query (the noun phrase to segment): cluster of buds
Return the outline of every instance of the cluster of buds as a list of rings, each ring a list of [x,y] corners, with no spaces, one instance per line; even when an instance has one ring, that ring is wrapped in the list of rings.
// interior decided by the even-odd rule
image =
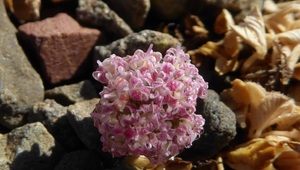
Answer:
[[[98,61],[99,68],[92,74],[94,78],[105,85],[103,89],[100,93],[100,100],[93,112],[91,113],[94,123],[101,135],[101,140],[103,144],[103,151],[110,152],[113,156],[118,157],[128,155],[144,155],[154,164],[160,164],[165,162],[172,157],[176,155],[185,148],[190,147],[193,141],[201,135],[205,121],[201,115],[195,113],[196,109],[196,101],[198,97],[203,98],[207,95],[208,84],[198,72],[198,70],[190,61],[189,55],[184,52],[180,47],[168,49],[164,57],[160,52],[154,52],[151,44],[149,48],[146,52],[138,49],[132,56],[120,57],[113,54],[102,62]]]

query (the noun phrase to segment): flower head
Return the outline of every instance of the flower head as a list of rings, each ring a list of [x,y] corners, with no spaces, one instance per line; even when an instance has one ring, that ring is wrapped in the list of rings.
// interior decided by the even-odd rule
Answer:
[[[171,157],[177,155],[180,151],[186,147],[190,147],[195,139],[200,136],[203,130],[204,120],[201,115],[195,114],[196,98],[203,98],[207,95],[208,83],[199,75],[198,70],[194,65],[190,63],[189,55],[185,53],[180,47],[167,50],[166,54],[163,58],[161,53],[152,51],[152,44],[147,51],[137,50],[132,56],[120,57],[113,54],[102,62],[98,61],[99,68],[93,73],[93,77],[100,82],[106,85],[100,93],[101,98],[91,115],[94,120],[95,125],[101,134],[101,139],[104,151],[111,152],[113,156],[136,155],[143,155],[149,158],[153,164],[158,164],[166,162]]]

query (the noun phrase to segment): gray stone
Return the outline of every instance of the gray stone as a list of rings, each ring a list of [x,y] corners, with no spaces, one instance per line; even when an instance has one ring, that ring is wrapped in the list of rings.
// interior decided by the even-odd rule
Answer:
[[[124,57],[127,55],[131,55],[138,49],[145,51],[148,49],[150,44],[153,44],[153,49],[154,51],[158,51],[164,54],[166,50],[171,47],[176,47],[180,44],[178,40],[170,35],[168,34],[150,30],[144,30],[137,33],[132,34],[122,39],[117,40],[108,45],[104,46],[96,46],[94,52],[94,62],[95,64],[97,59],[102,61],[106,58],[108,58],[111,54],[115,54],[119,56]]]
[[[74,151],[64,155],[64,156],[59,163],[55,168],[55,170],[99,170],[104,169],[103,165],[103,161],[101,157],[98,152],[93,151],[89,150],[77,150],[79,151]]]
[[[218,94],[212,90],[208,90],[208,97],[204,99],[198,99],[197,104],[197,109],[196,113],[201,114],[205,120],[204,131],[200,138],[194,141],[192,146],[184,151],[181,155],[182,157],[190,159],[195,159],[206,160],[211,158],[218,153],[222,149],[229,144],[230,141],[235,137],[236,133],[236,120],[234,112],[222,102],[219,100],[220,98]]]
[[[98,97],[99,96],[95,88],[91,82],[92,81],[86,80],[80,82],[75,84],[67,85],[56,87],[52,89],[48,90],[46,90],[45,94],[45,98],[52,99],[64,106],[66,106],[85,100],[87,100]]]
[[[47,130],[40,122],[35,123],[27,124],[21,127],[15,129],[8,133],[6,139],[7,141],[6,146],[0,147],[5,149],[5,155],[8,160],[10,170],[28,170],[26,169],[35,170],[52,170],[58,162],[64,153],[63,149],[54,139]]]
[[[100,0],[79,0],[79,6],[77,9],[77,19],[83,23],[92,25],[100,28],[106,32],[114,35],[118,38],[122,38],[134,32],[132,30],[128,25],[128,24],[113,11],[109,8],[107,4]]]
[[[141,28],[144,24],[146,18],[150,9],[150,0],[121,0],[123,1],[117,0],[108,0],[106,1],[110,8],[113,10],[129,24],[133,29],[137,29]]]
[[[75,103],[74,105],[70,105],[68,108],[67,112],[67,117],[73,128],[76,132],[80,139],[85,145],[88,149],[97,150],[101,150],[102,146],[100,140],[100,135],[95,127],[94,128],[92,117],[91,119],[90,113],[91,113],[99,101],[98,97],[94,99],[88,100],[80,102]]]
[[[94,124],[90,114],[94,109],[96,105],[99,101],[99,98],[94,98],[94,99],[82,101],[69,106],[67,112],[67,117],[73,128],[76,132],[78,136],[80,139],[88,149],[93,150],[99,152],[99,153],[102,158],[103,162],[105,162],[105,165],[110,165],[112,166],[115,162],[115,161],[110,153],[101,151],[103,146],[100,140],[101,136],[96,127],[94,127]]]
[[[43,99],[44,95],[44,90],[43,83],[38,73],[34,69],[31,65],[27,58],[22,49],[19,45],[17,40],[16,35],[17,30],[11,22],[8,17],[5,9],[3,0],[0,0],[0,23],[1,27],[0,32],[0,124],[8,128],[12,129],[16,127],[20,126],[25,123],[24,121],[26,115],[34,103]]]
[[[28,122],[41,122],[53,136],[67,151],[71,151],[81,149],[85,147],[78,137],[76,133],[69,122],[66,116],[67,110],[67,108],[62,106],[54,101],[55,100],[47,99],[43,102],[38,102],[33,106],[33,110],[28,116]]]

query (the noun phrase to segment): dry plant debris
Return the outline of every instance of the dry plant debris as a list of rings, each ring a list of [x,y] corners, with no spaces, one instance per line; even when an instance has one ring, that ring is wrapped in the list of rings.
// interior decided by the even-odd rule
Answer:
[[[221,94],[223,100],[236,114],[238,126],[244,130],[245,141],[222,153],[222,157],[225,164],[229,165],[232,169],[247,169],[252,170],[256,169],[267,170],[276,169],[280,170],[289,169],[300,169],[300,106],[296,105],[294,100],[276,91],[268,92],[259,84],[252,82],[244,82],[239,79],[235,79],[232,83],[232,88],[224,90]]]
[[[256,138],[238,146],[233,150],[224,154],[224,160],[231,168],[241,170],[241,169],[250,170],[258,170],[256,169],[265,170],[296,170],[300,168],[300,159],[299,146],[299,142],[292,142],[287,138],[279,136],[275,136],[271,135],[272,136],[267,136],[263,138]]]
[[[169,160],[165,163],[160,165],[155,165],[155,166],[151,164],[149,159],[147,157],[143,156],[128,156],[122,161],[127,165],[128,165],[136,170],[165,170],[163,169],[172,170],[178,170],[176,169],[185,170],[191,170],[193,165],[192,164],[191,162],[182,160],[181,158],[174,158]]]
[[[295,130],[299,131],[297,123],[300,123],[300,106],[296,105],[294,100],[278,92],[273,91],[271,92],[266,91],[263,87],[256,83],[252,82],[244,82],[239,79],[235,79],[232,83],[232,88],[224,90],[221,95],[225,103],[236,113],[237,117],[237,122],[241,128],[247,128],[247,138],[251,139],[276,133],[275,134],[283,132],[289,132]],[[296,136],[288,136],[286,137],[296,138],[300,138]],[[281,135],[289,134],[290,133],[285,133]]]
[[[224,90],[221,94],[222,101],[236,113],[237,125],[241,132],[238,139],[218,156],[219,161],[223,162],[223,167],[218,167],[219,170],[225,169],[225,165],[233,169],[262,170],[271,170],[300,169],[300,100],[297,94],[299,94],[300,76],[300,64],[299,60],[300,54],[300,1],[292,1],[281,3],[275,3],[271,0],[266,0],[263,10],[257,7],[253,8],[249,15],[245,17],[243,21],[239,23],[235,23],[230,12],[225,9],[221,12],[215,21],[214,26],[214,32],[223,36],[223,38],[217,41],[208,41],[202,45],[197,49],[188,51],[193,56],[203,57],[208,56],[215,59],[214,68],[219,75],[223,75],[232,72],[240,74],[240,79],[236,79],[231,82],[232,87]],[[287,97],[281,87],[289,87]],[[252,52],[245,53],[244,50],[250,48]]]
[[[235,23],[232,14],[225,9],[217,17],[214,24],[214,33],[224,35],[219,41],[208,41],[197,49],[190,50],[189,53],[195,61],[200,60],[194,58],[200,58],[206,56],[212,57],[215,61],[215,70],[220,76],[232,72],[237,72],[243,80],[249,80],[259,82],[268,90],[276,90],[280,87],[288,85],[291,79],[299,80],[300,76],[299,66],[300,46],[299,48],[300,36],[300,1],[293,1],[275,4],[272,0],[267,0],[262,10],[257,7],[253,8],[249,15],[245,17],[243,21],[239,23]],[[244,53],[245,50],[250,48],[252,52]]]
[[[214,60],[214,69],[220,76],[230,73],[238,73],[241,79],[236,79],[231,82],[232,87],[224,90],[221,94],[222,101],[236,113],[237,125],[241,131],[237,140],[230,146],[218,155],[215,161],[219,163],[216,169],[223,170],[228,166],[233,169],[262,170],[283,170],[290,169],[295,170],[300,168],[300,99],[298,94],[300,93],[300,63],[299,59],[300,55],[300,1],[292,1],[280,3],[276,3],[271,0],[265,0],[263,10],[255,6],[246,18],[241,22],[235,23],[233,15],[224,8],[215,21],[213,29],[214,33],[223,37],[219,40],[211,39],[211,32],[207,31],[199,18],[192,16],[185,20],[185,32],[176,32],[181,34],[181,38],[187,36],[198,37],[203,36],[208,39],[197,48],[188,51],[194,64],[200,68],[203,58],[209,57]],[[287,92],[283,88],[288,88]]]
[[[193,15],[189,15],[184,18],[185,32],[185,34],[188,35],[196,37],[202,37],[207,38],[208,36],[208,31],[203,23],[197,16]]]

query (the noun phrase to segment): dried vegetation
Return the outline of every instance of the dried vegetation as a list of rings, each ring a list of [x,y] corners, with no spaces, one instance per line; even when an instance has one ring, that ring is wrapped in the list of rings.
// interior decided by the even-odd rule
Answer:
[[[220,76],[234,74],[238,77],[231,82],[231,88],[222,91],[221,95],[222,101],[235,112],[238,124],[237,125],[240,130],[236,140],[231,143],[233,144],[219,154],[214,162],[220,163],[214,168],[220,170],[230,166],[231,169],[262,170],[283,170],[288,169],[292,170],[300,169],[300,107],[299,103],[300,99],[300,63],[299,59],[300,55],[300,1],[291,1],[280,3],[275,3],[271,0],[265,0],[264,5],[261,9],[257,6],[252,9],[242,22],[235,23],[234,17],[228,10],[223,9],[214,22],[213,29],[213,33],[218,35],[222,38],[216,39],[211,39],[209,35],[211,34],[205,26],[197,16],[188,16],[185,20],[185,31],[181,35],[177,33],[181,38],[187,35],[193,37],[193,39],[201,39],[199,47],[188,51],[191,56],[193,63],[199,67],[203,66],[206,58],[211,58],[214,62],[214,70]]]

